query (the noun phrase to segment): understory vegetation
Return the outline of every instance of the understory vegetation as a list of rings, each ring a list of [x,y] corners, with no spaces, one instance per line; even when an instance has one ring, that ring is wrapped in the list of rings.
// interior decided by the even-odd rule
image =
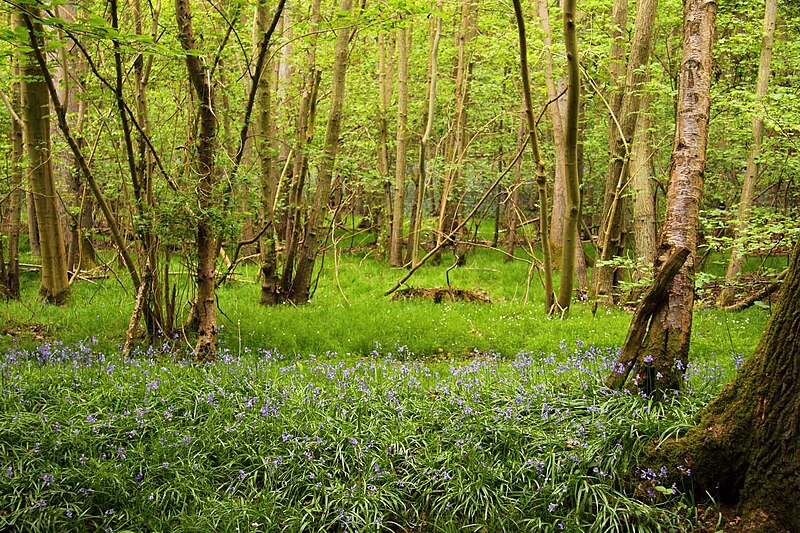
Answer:
[[[3,304],[0,416],[0,526],[6,530],[79,531],[685,531],[718,521],[714,500],[698,506],[690,489],[690,472],[662,471],[660,465],[639,464],[643,449],[690,428],[696,414],[733,375],[762,332],[769,310],[756,307],[734,314],[697,306],[693,327],[692,362],[685,370],[685,388],[680,394],[660,401],[603,387],[631,316],[621,309],[602,310],[592,317],[590,304],[574,304],[569,320],[547,319],[540,306],[541,289],[535,279],[525,302],[527,263],[502,263],[497,255],[480,249],[471,255],[470,266],[449,271],[451,284],[489,294],[492,304],[393,300],[381,295],[404,271],[386,269],[367,252],[357,251],[326,261],[316,296],[307,306],[258,306],[255,268],[245,267],[219,291],[218,307],[223,313],[219,358],[209,365],[192,362],[191,345],[179,336],[122,357],[119,350],[131,310],[130,299],[113,278],[73,284],[74,299],[89,304],[61,307],[40,303],[33,283],[24,283],[23,299]],[[418,287],[446,286],[447,257],[441,266],[426,266],[409,282]]]
[[[681,476],[689,487],[691,473],[637,465],[640,452],[652,441],[663,440],[693,426],[693,415],[730,379],[742,356],[710,358],[685,369],[686,390],[664,401],[606,390],[602,385],[617,352],[575,340],[549,352],[521,352],[507,359],[491,351],[452,361],[423,362],[405,347],[379,347],[360,358],[344,358],[332,352],[323,356],[289,357],[271,350],[245,350],[238,356],[224,349],[214,364],[195,365],[187,352],[149,350],[124,358],[103,352],[90,343],[48,343],[34,350],[10,349],[2,359],[2,463],[0,475],[0,523],[12,530],[61,531],[464,531],[685,531],[696,526],[698,512],[683,484],[667,484],[667,477]]]

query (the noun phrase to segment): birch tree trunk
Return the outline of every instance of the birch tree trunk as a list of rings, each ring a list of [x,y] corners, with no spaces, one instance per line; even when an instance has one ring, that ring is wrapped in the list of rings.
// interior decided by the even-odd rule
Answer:
[[[724,504],[735,504],[738,516],[736,530],[745,533],[784,533],[800,531],[800,508],[797,504],[797,495],[800,490],[800,426],[797,421],[800,410],[800,244],[796,244],[790,258],[789,268],[775,307],[759,343],[754,352],[743,364],[733,381],[700,414],[698,424],[681,438],[665,442],[657,449],[650,452],[648,462],[654,465],[666,465],[692,469],[691,481],[697,494],[706,491]]]
[[[777,0],[766,0],[764,23],[759,68],[756,87],[756,100],[752,123],[752,140],[748,156],[746,170],[739,203],[737,220],[735,228],[735,238],[739,238],[748,226],[749,215],[753,202],[758,174],[758,161],[764,132],[763,113],[763,101],[767,93],[769,84],[771,59],[774,40],[777,8]],[[731,284],[740,273],[744,264],[745,255],[740,245],[734,242],[725,278],[726,286],[720,293],[717,300],[717,305],[722,307],[732,304],[736,291]]]
[[[700,202],[702,197],[709,121],[712,56],[716,4],[710,0],[686,0],[684,4],[684,30],[675,136],[667,195],[666,218],[661,234],[655,265],[656,273],[678,250],[688,250],[688,256],[649,315],[649,326],[639,345],[630,347],[634,354],[633,363],[634,385],[645,392],[677,390],[683,381],[681,369],[685,368],[689,349],[694,301],[694,275]],[[620,361],[623,373],[631,368]],[[634,321],[631,327],[637,327]]]

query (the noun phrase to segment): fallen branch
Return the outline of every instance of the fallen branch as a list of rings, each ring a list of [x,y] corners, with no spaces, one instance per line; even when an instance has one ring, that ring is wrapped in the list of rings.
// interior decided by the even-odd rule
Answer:
[[[688,248],[682,247],[676,250],[664,263],[662,267],[656,275],[652,286],[647,290],[634,314],[622,351],[614,365],[611,374],[606,381],[606,386],[611,389],[618,389],[623,387],[640,352],[642,342],[648,330],[649,323],[670,284],[691,253]]]
[[[527,141],[522,145],[514,158],[510,164],[492,183],[477,203],[470,212],[446,237],[430,251],[415,265],[410,268],[408,273],[390,289],[384,293],[384,296],[389,296],[397,290],[424,264],[451,240],[467,223],[478,211],[483,204],[500,182],[512,169],[521,156],[527,144]]]
[[[777,276],[776,281],[769,284],[760,291],[730,305],[722,307],[722,310],[730,312],[740,311],[752,306],[755,302],[766,299],[778,290],[782,285],[782,281],[785,277],[789,269],[786,269]]]

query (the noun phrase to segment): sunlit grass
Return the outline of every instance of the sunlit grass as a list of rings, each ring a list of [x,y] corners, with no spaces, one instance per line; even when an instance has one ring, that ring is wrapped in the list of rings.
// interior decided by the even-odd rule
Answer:
[[[459,303],[441,304],[419,301],[394,301],[382,294],[407,272],[402,269],[391,269],[374,257],[374,252],[342,253],[335,262],[328,250],[316,292],[309,304],[297,307],[289,305],[265,307],[258,304],[259,290],[256,265],[246,264],[219,290],[218,299],[221,344],[236,353],[245,347],[276,349],[285,354],[322,354],[331,350],[343,354],[366,355],[378,344],[385,348],[406,344],[417,356],[464,356],[475,350],[493,350],[510,357],[522,350],[549,350],[565,339],[580,339],[595,345],[620,346],[624,340],[631,314],[618,309],[601,309],[592,317],[590,305],[576,301],[567,320],[548,319],[544,312],[541,284],[536,274],[528,284],[529,265],[522,261],[505,263],[498,253],[479,249],[469,256],[468,266],[450,270],[450,284],[463,288],[484,290],[494,299],[491,305]],[[0,319],[13,334],[0,337],[0,348],[9,346],[14,335],[31,347],[47,338],[71,343],[95,337],[104,349],[111,349],[123,342],[133,304],[131,289],[123,290],[115,278],[74,283],[69,303],[62,307],[43,304],[35,299],[39,283],[33,273],[23,279],[23,301],[0,303]],[[759,337],[769,312],[755,308],[741,313],[729,314],[697,308],[694,321],[692,352],[700,358],[709,353],[750,352]],[[442,266],[423,266],[408,282],[412,287],[446,286],[446,270],[452,263],[452,256],[445,254]],[[186,265],[174,261],[173,270],[184,274],[172,276],[179,289],[177,303],[183,318],[188,311],[193,292]],[[30,324],[45,325],[44,334],[38,329],[31,332]]]

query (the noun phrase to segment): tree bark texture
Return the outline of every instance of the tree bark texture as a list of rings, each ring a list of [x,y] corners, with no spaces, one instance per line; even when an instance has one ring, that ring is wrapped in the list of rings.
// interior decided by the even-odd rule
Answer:
[[[338,152],[343,113],[346,74],[348,66],[349,43],[353,30],[350,26],[338,30],[334,54],[333,77],[330,109],[324,142],[323,154],[318,166],[317,183],[312,206],[306,224],[305,238],[299,250],[296,274],[288,298],[292,303],[299,304],[308,302],[311,293],[312,275],[318,253],[327,236],[324,225],[332,183],[335,160]],[[352,9],[352,0],[340,0],[339,9],[341,13],[350,13]]]
[[[689,348],[694,300],[694,272],[697,242],[699,211],[702,193],[710,107],[711,66],[716,4],[708,0],[686,0],[684,7],[684,31],[675,136],[666,206],[666,219],[661,233],[655,270],[659,271],[668,258],[681,248],[689,249],[689,256],[669,286],[663,299],[656,305],[634,368],[635,385],[646,392],[678,389],[683,381],[680,368],[685,366]]]
[[[21,60],[22,77],[21,86],[23,104],[24,136],[28,161],[29,184],[32,194],[37,218],[42,267],[40,296],[49,302],[60,304],[66,301],[69,291],[65,246],[57,202],[57,195],[52,165],[49,121],[50,107],[49,92],[35,49],[23,53]],[[28,17],[28,22],[18,22],[19,26],[28,28],[29,35],[38,49],[43,49],[42,26],[39,21],[40,10],[27,6],[21,16]]]
[[[392,226],[389,265],[397,267],[403,265],[403,228],[406,181],[407,159],[407,150],[409,133],[408,128],[408,70],[409,66],[410,30],[404,26],[397,29],[397,46],[398,56],[397,73],[398,85],[395,171],[393,204],[392,211]]]
[[[565,206],[562,244],[563,242],[560,283],[558,298],[558,305],[562,313],[568,311],[572,298],[572,291],[574,284],[576,249],[580,209],[580,186],[578,174],[578,127],[580,92],[580,77],[576,20],[576,0],[564,0],[564,34],[568,68],[567,112],[564,133],[565,160],[564,164]]]
[[[691,480],[696,492],[707,491],[723,503],[738,504],[738,512],[743,519],[736,531],[751,533],[793,532],[800,531],[800,508],[797,504],[797,495],[800,490],[800,358],[800,244],[796,244],[790,259],[789,268],[774,311],[754,352],[741,367],[736,377],[700,415],[698,424],[683,437],[666,443],[651,452],[649,462],[692,468]]]
[[[197,276],[197,293],[194,305],[194,312],[197,329],[197,340],[195,348],[195,358],[202,362],[214,360],[216,354],[217,324],[215,294],[215,265],[218,248],[210,216],[207,211],[213,207],[212,193],[216,180],[214,165],[217,136],[217,119],[215,113],[213,88],[209,79],[206,66],[196,54],[198,49],[192,23],[192,16],[189,0],[176,0],[176,17],[179,41],[186,52],[185,61],[190,82],[197,96],[199,127],[192,163],[192,170],[197,183],[198,203],[201,210],[197,224],[196,246],[198,255]]]
[[[775,31],[777,8],[777,0],[767,0],[766,2],[762,42],[756,90],[756,100],[752,123],[752,137],[738,210],[738,214],[735,230],[735,238],[740,237],[747,227],[750,211],[754,200],[756,183],[758,175],[758,158],[760,153],[764,130],[764,126],[762,105],[768,90],[771,60]],[[718,306],[723,307],[731,304],[735,294],[735,289],[730,285],[741,272],[744,262],[745,256],[741,246],[734,243],[726,273],[725,280],[728,285],[720,292],[717,302]]]

